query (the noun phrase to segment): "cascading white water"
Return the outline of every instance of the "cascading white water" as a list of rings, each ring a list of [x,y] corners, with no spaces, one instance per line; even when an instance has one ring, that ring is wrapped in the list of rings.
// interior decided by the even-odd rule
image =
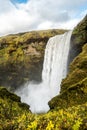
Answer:
[[[70,39],[72,31],[69,31],[62,35],[58,35],[49,39],[49,40],[46,47],[45,54],[43,69],[42,74],[42,78],[43,82],[47,84],[48,87],[49,85],[49,89],[50,87],[52,97],[59,93],[60,89],[61,80],[66,77],[67,71],[67,64],[69,51],[70,45]]]
[[[31,83],[27,85],[22,89],[21,90],[17,90],[16,93],[17,94],[20,96],[21,96],[21,100],[26,103],[30,105],[30,110],[34,113],[40,113],[47,112],[49,110],[48,101],[52,99],[55,96],[59,94],[60,90],[60,86],[62,79],[66,77],[67,71],[67,64],[69,51],[70,45],[70,39],[72,32],[72,30],[61,35],[57,35],[54,37],[50,38],[46,46],[44,60],[42,75],[42,83],[38,84]]]

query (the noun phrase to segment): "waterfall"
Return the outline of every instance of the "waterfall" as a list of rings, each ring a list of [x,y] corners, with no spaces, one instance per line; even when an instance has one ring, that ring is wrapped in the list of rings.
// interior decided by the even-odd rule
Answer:
[[[42,75],[42,83],[38,84],[32,83],[27,84],[22,90],[17,90],[16,93],[17,94],[20,96],[21,96],[21,100],[26,103],[30,105],[30,110],[34,113],[42,113],[46,112],[50,109],[48,105],[48,101],[52,99],[54,96],[58,95],[60,91],[60,87],[62,79],[66,77],[67,73],[67,67],[68,59],[70,44],[70,40],[72,32],[72,30],[61,35],[57,35],[49,39],[49,40],[46,46],[44,59]]]
[[[70,45],[70,39],[72,31],[70,31],[65,33],[64,34],[55,36],[49,39],[48,43],[47,44],[45,52],[44,62],[42,74],[42,78],[43,82],[47,84],[47,87],[48,85],[50,89],[52,94],[51,93],[52,97],[58,94],[60,90],[60,88],[61,80],[66,77],[67,71],[67,64],[69,51]]]

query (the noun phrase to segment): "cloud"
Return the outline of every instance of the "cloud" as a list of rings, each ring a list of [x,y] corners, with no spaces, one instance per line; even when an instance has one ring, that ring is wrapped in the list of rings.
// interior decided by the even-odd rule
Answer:
[[[60,0],[62,1],[55,0],[57,1],[51,0],[32,0],[28,0],[28,2],[26,3],[17,4],[19,3],[12,4],[11,0],[3,0],[5,1],[0,0],[0,35],[5,35],[10,33],[14,33],[26,31],[42,29],[55,28],[61,28],[70,29],[74,27],[85,15],[87,12],[87,8],[86,6],[87,0],[72,0],[74,1],[66,0]]]

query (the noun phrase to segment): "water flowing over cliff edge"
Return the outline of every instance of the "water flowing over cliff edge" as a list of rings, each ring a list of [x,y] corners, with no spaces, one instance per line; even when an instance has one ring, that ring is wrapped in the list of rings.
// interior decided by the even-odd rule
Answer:
[[[54,97],[48,102],[50,109],[50,111],[45,114],[32,114],[29,110],[29,106],[24,103],[20,103],[20,97],[17,96],[13,94],[8,91],[3,87],[11,87],[11,90],[13,90],[20,87],[21,84],[23,88],[27,85],[23,86],[23,83],[25,83],[30,80],[38,78],[38,76],[42,77],[41,76],[42,69],[38,66],[39,64],[43,69],[43,62],[40,63],[39,61],[43,60],[45,46],[49,38],[56,35],[61,34],[64,32],[58,33],[54,31],[56,30],[38,31],[21,34],[10,35],[5,37],[0,38],[0,125],[0,129],[34,129],[41,129],[45,130],[50,128],[55,130],[57,129],[61,130],[66,129],[77,129],[86,130],[87,128],[87,14],[86,16],[74,29],[72,33],[70,46],[69,59],[68,63],[70,63],[69,68],[68,74],[67,75],[61,83],[60,91],[59,95],[58,95]],[[22,91],[28,98],[28,92]],[[35,54],[35,52],[38,52],[41,54],[41,58],[39,58],[38,53]],[[37,40],[38,33],[41,34]],[[32,71],[29,65],[33,66]],[[43,35],[44,33],[45,37],[43,39]],[[48,36],[51,32],[52,35]],[[32,53],[30,50],[32,47]],[[38,75],[38,69],[40,73]],[[30,69],[32,73],[29,72]],[[36,88],[37,87],[33,87],[33,89]],[[32,39],[30,38],[32,35]],[[37,68],[37,71],[33,71],[36,70]],[[35,76],[36,78],[32,77]],[[41,87],[40,85],[38,88]],[[27,90],[29,89],[24,89]],[[37,64],[38,61],[38,65]]]
[[[42,83],[38,84],[30,83],[27,85],[22,89],[18,91],[17,89],[16,93],[20,96],[21,96],[22,101],[25,102],[30,105],[30,108],[33,113],[40,113],[47,112],[49,110],[48,101],[52,99],[55,96],[59,94],[60,90],[60,86],[62,79],[66,77],[67,71],[67,67],[68,57],[70,45],[70,39],[72,32],[72,30],[61,35],[57,35],[54,37],[50,38],[47,44],[45,51],[44,61],[43,65],[42,78]]]

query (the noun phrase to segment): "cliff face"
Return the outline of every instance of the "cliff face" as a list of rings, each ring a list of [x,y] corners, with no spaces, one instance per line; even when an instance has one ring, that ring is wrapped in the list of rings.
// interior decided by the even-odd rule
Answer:
[[[71,47],[69,61],[70,63],[82,50],[82,48],[85,43],[87,43],[87,14],[84,19],[75,27],[72,33],[71,40]]]
[[[71,39],[71,46],[70,55],[71,61],[72,61],[70,65],[70,69],[68,74],[67,76],[63,81],[61,85],[61,92],[59,96],[53,98],[49,103],[51,109],[57,109],[57,108],[73,106],[87,102],[87,15],[75,28],[73,31]]]
[[[41,81],[41,74],[43,65],[44,53],[45,47],[47,42],[49,38],[55,35],[64,33],[67,30],[48,30],[44,31],[35,31],[27,33],[23,33],[12,35],[5,36],[0,38],[0,85],[7,86],[12,90],[22,85],[28,81],[34,80],[37,81]]]
[[[66,90],[68,87],[69,86],[73,85],[78,82],[79,82],[85,78],[87,77],[87,14],[84,19],[75,27],[72,33],[71,40],[71,49],[70,51],[71,61],[73,57],[74,59],[70,65],[70,69],[69,73],[67,77],[63,82],[62,84],[62,88],[61,91]],[[66,84],[68,84],[67,88],[66,86],[65,88]]]

